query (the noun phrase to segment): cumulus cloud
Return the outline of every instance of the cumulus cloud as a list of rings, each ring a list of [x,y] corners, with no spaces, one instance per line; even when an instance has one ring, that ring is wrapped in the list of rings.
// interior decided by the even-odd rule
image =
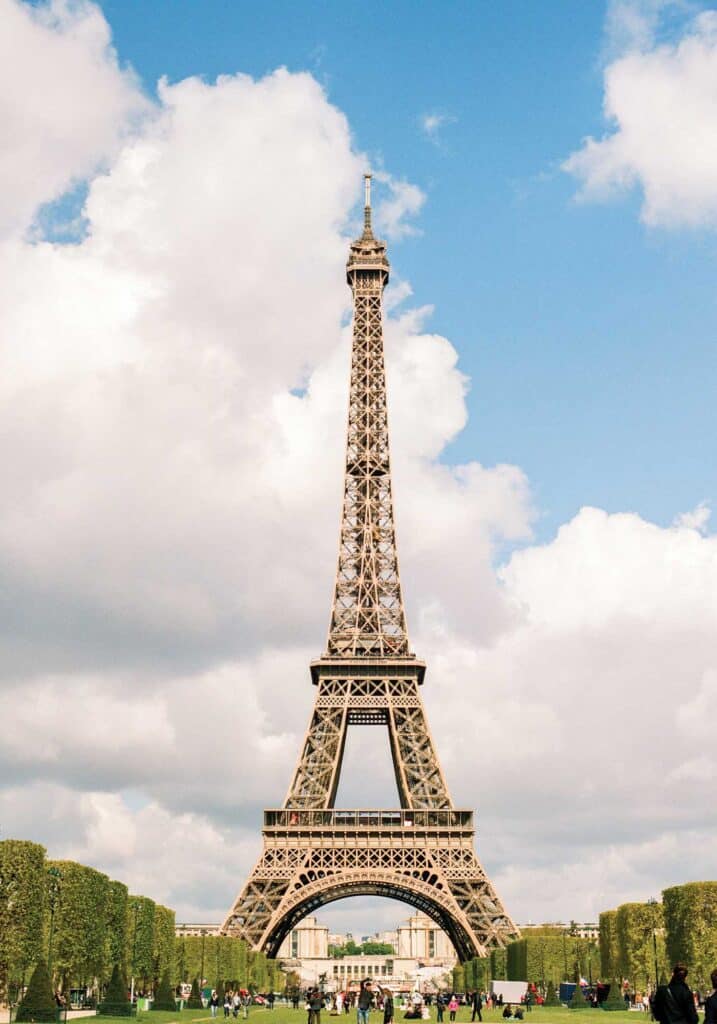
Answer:
[[[39,204],[53,200],[115,154],[120,143],[136,118],[146,113],[149,107],[131,70],[121,68],[111,44],[110,29],[99,8],[90,2],[61,0],[34,6],[15,0],[0,0],[0,97],[0,212],[0,236],[25,224]]]
[[[0,455],[6,470],[0,494],[0,712],[3,724],[0,801],[3,830],[45,842],[53,855],[84,859],[177,908],[181,917],[220,918],[257,852],[261,809],[282,802],[312,702],[306,663],[322,649],[328,620],[339,517],[350,341],[343,269],[366,161],[354,148],[348,123],[310,75],[279,71],[256,80],[242,74],[161,84],[149,113],[138,86],[118,66],[102,14],[92,5],[29,8],[12,6],[19,44],[31,49],[40,30],[60,75],[69,16],[92,29],[69,33],[99,77],[128,91],[122,110],[146,112],[132,127],[116,112],[110,138],[27,196],[0,246]],[[713,842],[700,828],[713,761],[699,730],[714,691],[715,545],[704,510],[697,509],[665,530],[636,517],[583,509],[548,545],[531,546],[532,499],[520,467],[449,463],[444,448],[465,426],[467,383],[452,342],[430,331],[430,308],[398,312],[411,294],[404,281],[386,318],[386,339],[398,535],[413,647],[430,662],[425,700],[457,802],[480,808],[481,852],[516,916],[579,916],[634,885],[637,860],[646,849],[650,891],[675,878],[677,859],[659,860],[678,834]],[[84,236],[69,246],[26,234],[40,205],[80,174],[88,175]],[[399,236],[422,206],[423,192],[385,172],[377,212],[378,229]],[[604,862],[614,865],[614,887],[578,897],[577,880]],[[498,572],[494,564],[507,542],[520,548]],[[669,756],[652,738],[669,729]],[[655,794],[656,764],[665,787]]]
[[[663,40],[659,32],[661,14],[673,4],[623,2],[613,3],[608,23],[612,46],[621,45],[622,51],[611,58],[604,71],[604,116],[610,128],[601,139],[590,138],[563,163],[563,169],[577,177],[581,186],[580,197],[587,199],[604,198],[636,187],[642,192],[642,219],[651,226],[682,227],[717,226],[717,140],[713,129],[717,107],[717,11],[704,11],[682,26],[680,37]]]

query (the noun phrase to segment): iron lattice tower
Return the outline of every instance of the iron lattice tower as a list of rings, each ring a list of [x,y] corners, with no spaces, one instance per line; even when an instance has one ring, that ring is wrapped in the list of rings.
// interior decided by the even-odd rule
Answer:
[[[352,895],[375,894],[401,899],[425,911],[449,934],[461,959],[484,955],[489,946],[502,946],[519,934],[475,855],[472,811],[454,809],[433,743],[420,694],[426,666],[410,652],[400,581],[393,512],[382,323],[382,295],[390,274],[385,243],[375,238],[371,227],[370,174],[365,177],[364,233],[351,244],[346,276],[353,293],[353,336],[344,492],[338,563],[326,653],[311,665],[312,682],[317,686],[315,705],[283,809],[264,811],[263,852],[222,926],[222,933],[243,936],[253,947],[275,956],[284,937],[304,916],[325,903]],[[348,725],[379,725],[387,728],[401,807],[397,810],[341,810],[334,807]]]

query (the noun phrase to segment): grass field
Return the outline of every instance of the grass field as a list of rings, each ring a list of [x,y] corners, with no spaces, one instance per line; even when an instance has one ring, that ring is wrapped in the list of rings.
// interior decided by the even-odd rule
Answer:
[[[635,1024],[649,1020],[636,1012],[620,1011],[605,1013],[599,1009],[569,1010],[564,1007],[554,1008],[534,1007],[532,1013],[524,1015],[526,1024],[627,1024],[628,1020]],[[206,1012],[185,1009],[181,1012],[158,1011],[140,1012],[137,1017],[144,1024],[209,1024],[214,1019]],[[249,1014],[249,1024],[306,1024],[306,1010],[294,1010],[278,1003],[273,1011],[257,1006],[251,1008]],[[355,1013],[333,1017],[325,1011],[322,1015],[322,1024],[355,1024]],[[502,1009],[483,1010],[484,1024],[503,1024]],[[469,1024],[471,1013],[470,1008],[461,1007],[457,1015],[457,1024]],[[97,1021],[109,1024],[121,1024],[122,1018],[99,1017],[87,1019],[93,1023]],[[371,1013],[371,1024],[383,1024],[383,1014],[377,1011]],[[404,1011],[398,1010],[394,1024],[402,1024]],[[223,1024],[224,1019],[221,1010],[216,1024]],[[435,1009],[432,1008],[431,1022],[436,1023]],[[448,1014],[446,1010],[444,1021],[448,1024]],[[240,1015],[236,1024],[241,1024],[243,1019]],[[228,1024],[234,1024],[234,1019],[230,1016]]]

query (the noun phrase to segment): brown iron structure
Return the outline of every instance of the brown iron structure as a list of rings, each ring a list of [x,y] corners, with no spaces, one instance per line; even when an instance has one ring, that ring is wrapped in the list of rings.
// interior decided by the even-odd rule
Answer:
[[[284,808],[265,811],[262,854],[222,926],[221,933],[242,936],[255,948],[275,957],[284,937],[303,917],[325,903],[353,895],[375,894],[402,900],[424,910],[448,933],[461,959],[484,955],[488,947],[504,945],[519,934],[475,855],[472,811],[454,809],[431,736],[420,693],[426,666],[410,652],[401,590],[393,514],[382,324],[382,295],[390,275],[385,243],[375,238],[371,227],[370,174],[365,177],[364,233],[350,247],[346,276],[353,293],[353,333],[346,466],[338,564],[326,654],[311,664],[312,681],[317,687],[316,701]],[[341,810],[334,807],[347,731],[349,725],[387,726],[401,810]]]

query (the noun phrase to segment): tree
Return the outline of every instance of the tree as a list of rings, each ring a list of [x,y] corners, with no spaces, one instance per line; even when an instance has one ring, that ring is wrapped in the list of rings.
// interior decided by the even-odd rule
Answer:
[[[152,1005],[152,1010],[162,1010],[175,1012],[177,1006],[175,995],[170,980],[169,970],[165,969],[161,976],[161,980],[155,993]],[[202,1008],[201,999],[198,1006],[192,1006],[191,996],[188,1005],[193,1009]],[[192,987],[192,997],[194,994],[194,984]],[[199,995],[197,987],[197,997]]]
[[[556,989],[555,983],[552,980],[548,981],[546,995],[544,1005],[550,1007],[556,1007],[561,1005]]]
[[[44,961],[39,961],[33,972],[26,992],[17,1010],[16,1022],[55,1022],[57,1014],[57,1009],[48,970]]]
[[[637,987],[645,987],[656,981],[656,973],[659,974],[659,966],[665,962],[664,927],[662,905],[657,903],[626,903],[617,908],[616,927],[618,946],[618,956],[617,973],[628,979]],[[657,972],[655,964],[655,949],[657,953]]]
[[[191,1009],[204,1009],[201,997],[198,979],[195,977],[192,982],[191,990],[189,998],[187,1002],[187,1007]]]
[[[152,957],[153,971],[153,978],[155,986],[164,973],[174,972],[175,921],[175,912],[157,903],[154,908],[153,947]]]
[[[617,910],[610,910],[599,914],[599,942],[601,969],[602,976],[612,978],[618,972],[619,966],[618,938],[617,933]]]
[[[465,974],[463,966],[461,964],[457,964],[452,970],[452,983],[453,991],[457,993],[461,993],[465,992]]]
[[[581,985],[581,979],[579,969],[576,973],[576,982],[575,987],[568,1005],[569,1009],[586,1009],[587,1004]]]
[[[670,963],[684,961],[690,966],[690,980],[692,985],[703,990],[708,989],[710,972],[714,967],[714,955],[717,948],[717,880],[690,883],[665,889],[662,894],[663,898],[665,933],[667,954]]]
[[[44,847],[34,843],[10,839],[0,842],[0,999],[14,999],[29,970],[43,955],[43,926],[45,887]]]
[[[113,966],[111,977],[103,1000],[99,1007],[101,1015],[116,1016],[129,1016],[131,1012],[131,1005],[127,993],[127,983],[119,963]]]
[[[137,980],[141,981],[142,987],[148,988],[153,977],[153,971],[155,903],[151,899],[141,896],[130,895],[128,902],[129,909],[127,935],[129,973]]]
[[[126,978],[127,957],[128,897],[128,887],[121,882],[112,880],[108,884],[106,911],[105,946],[103,973],[103,979],[114,973],[114,968],[117,964]]]
[[[613,978],[610,983],[607,999],[600,1004],[601,1008],[606,1011],[624,1011],[626,1007],[624,1002],[621,983],[617,978]]]
[[[47,865],[58,870],[61,876],[59,891],[54,917],[54,934],[52,956],[53,971],[59,974],[63,992],[73,983],[81,985],[90,984],[96,978],[102,979],[103,975],[107,933],[107,911],[109,888],[109,878],[99,871],[72,861],[50,861]]]

